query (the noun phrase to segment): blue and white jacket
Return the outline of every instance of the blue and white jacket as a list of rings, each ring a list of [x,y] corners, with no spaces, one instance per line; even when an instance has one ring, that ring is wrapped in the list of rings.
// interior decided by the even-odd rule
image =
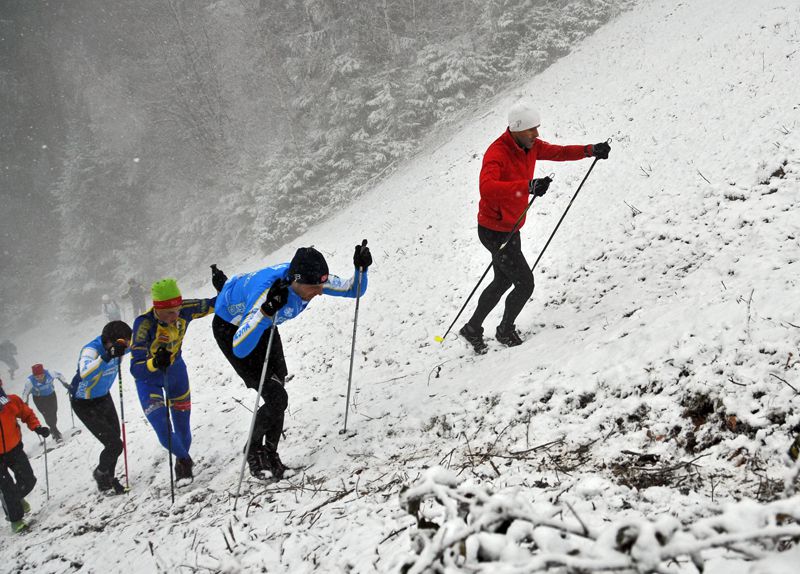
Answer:
[[[102,359],[107,352],[99,336],[82,348],[78,361],[77,371],[70,386],[70,394],[72,398],[80,400],[93,399],[107,395],[116,379],[121,358],[110,358],[107,362]]]
[[[216,315],[227,322],[239,327],[233,338],[233,351],[236,356],[242,358],[248,355],[256,346],[263,332],[272,326],[272,320],[261,312],[260,307],[266,299],[267,293],[274,282],[281,279],[289,281],[289,263],[284,263],[249,273],[234,276],[227,281],[217,298]],[[354,276],[347,280],[343,280],[336,276],[330,275],[328,281],[323,284],[323,295],[356,298],[358,270]],[[295,317],[305,310],[308,304],[290,286],[287,304],[277,312],[274,324],[278,325]],[[364,294],[367,288],[367,270],[362,275],[360,295]]]
[[[27,379],[23,392],[22,400],[27,403],[30,395],[37,397],[47,396],[51,395],[55,392],[54,381],[59,380],[65,388],[69,388],[68,384],[61,373],[54,371],[44,370],[44,377],[42,381],[38,381],[34,375],[30,375]]]

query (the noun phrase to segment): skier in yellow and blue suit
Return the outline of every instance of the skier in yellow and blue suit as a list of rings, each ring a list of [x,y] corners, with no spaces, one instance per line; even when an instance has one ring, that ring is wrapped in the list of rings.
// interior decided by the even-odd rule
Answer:
[[[168,449],[168,424],[165,394],[166,387],[172,425],[171,438],[171,448],[176,457],[175,467],[176,479],[192,479],[193,462],[189,454],[191,443],[190,419],[191,399],[187,369],[182,357],[182,342],[189,324],[192,320],[204,317],[214,312],[216,297],[208,299],[183,299],[175,279],[162,279],[152,285],[153,307],[134,321],[131,366],[131,373],[136,383],[139,399],[145,414],[155,431],[162,445]]]

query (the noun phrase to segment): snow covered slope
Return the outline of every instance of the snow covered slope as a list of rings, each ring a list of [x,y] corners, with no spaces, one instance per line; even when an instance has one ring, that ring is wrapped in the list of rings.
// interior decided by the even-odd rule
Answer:
[[[311,310],[281,328],[290,373],[286,438],[279,447],[285,463],[299,468],[294,477],[268,486],[247,481],[238,511],[230,511],[253,397],[235,375],[215,345],[207,319],[193,323],[183,349],[192,380],[195,478],[170,507],[166,456],[142,416],[129,375],[125,382],[133,489],[128,497],[106,498],[95,493],[90,474],[100,447],[85,430],[49,455],[51,500],[45,502],[41,449],[25,434],[41,486],[30,499],[35,511],[31,533],[21,537],[2,534],[2,571],[68,572],[153,571],[383,572],[397,569],[411,550],[407,529],[416,521],[400,507],[398,493],[431,466],[445,465],[466,481],[520,493],[530,500],[567,503],[591,526],[667,513],[688,524],[736,499],[778,497],[792,428],[800,424],[796,409],[800,346],[800,305],[797,298],[800,168],[800,5],[791,0],[733,0],[723,11],[713,2],[643,0],[639,7],[607,25],[547,71],[497,98],[438,148],[428,150],[339,215],[274,254],[215,262],[230,275],[288,259],[297,246],[313,244],[325,253],[333,273],[349,274],[353,245],[368,237],[376,261],[360,311],[350,428],[358,434],[341,437],[353,314],[352,302],[332,298],[313,301]],[[556,143],[592,143],[613,137],[611,160],[598,163],[536,272],[536,292],[517,322],[527,342],[508,350],[492,341],[490,354],[476,359],[455,336],[436,344],[489,261],[476,236],[477,180],[483,150],[504,128],[505,108],[519,96],[531,97],[543,110],[542,139]],[[550,192],[535,204],[522,235],[524,250],[532,263],[591,162],[540,163],[538,175],[556,173]],[[92,329],[30,334],[26,348],[58,339],[47,365],[69,373],[80,346],[96,334]],[[779,556],[751,570],[743,555],[711,554],[706,573],[780,572],[788,563]],[[182,281],[186,296],[212,294],[205,270]],[[670,571],[697,572],[691,564],[677,564]],[[485,323],[492,333],[500,308]]]

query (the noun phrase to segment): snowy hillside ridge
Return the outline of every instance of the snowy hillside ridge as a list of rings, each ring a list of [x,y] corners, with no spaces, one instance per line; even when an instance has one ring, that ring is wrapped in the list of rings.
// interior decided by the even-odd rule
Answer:
[[[295,471],[278,483],[246,481],[236,513],[232,506],[253,399],[215,344],[208,318],[193,322],[183,346],[191,383],[194,483],[178,490],[170,506],[167,458],[142,414],[125,361],[123,372],[132,491],[124,498],[98,495],[90,475],[101,447],[86,431],[70,430],[67,404],[58,411],[68,441],[48,454],[51,499],[44,497],[44,459],[33,434],[22,435],[40,482],[31,497],[31,531],[22,537],[0,530],[0,563],[4,571],[43,574],[67,572],[400,572],[403,568],[455,572],[528,572],[552,557],[626,566],[664,574],[696,574],[702,558],[705,574],[795,574],[798,502],[786,452],[800,425],[800,301],[797,297],[800,169],[800,105],[796,88],[800,34],[800,6],[795,2],[733,0],[723,14],[714,2],[646,0],[578,46],[574,53],[497,101],[440,147],[421,154],[340,214],[273,254],[213,261],[230,275],[288,260],[299,245],[314,245],[324,253],[332,273],[349,276],[354,245],[368,237],[375,261],[360,306],[349,427],[356,435],[341,436],[354,313],[352,301],[323,297],[280,329],[291,379],[281,459]],[[457,336],[436,344],[489,261],[475,234],[479,164],[484,150],[504,129],[505,109],[521,95],[542,102],[542,138],[553,143],[592,143],[613,137],[611,159],[597,164],[536,271],[536,291],[517,321],[526,343],[510,350],[490,338],[488,355],[476,357]],[[536,174],[556,173],[551,189],[532,209],[522,233],[523,252],[533,262],[591,162],[543,163]],[[97,316],[81,324],[28,333],[16,340],[21,361],[71,373],[79,350],[103,325]],[[179,281],[186,297],[212,295],[207,268]],[[511,510],[525,514],[503,532],[492,520]],[[593,570],[563,563],[549,568],[559,574]],[[486,526],[454,546],[447,542],[474,526]],[[501,315],[498,308],[484,324],[490,337]],[[22,391],[19,379],[8,382],[10,392]]]

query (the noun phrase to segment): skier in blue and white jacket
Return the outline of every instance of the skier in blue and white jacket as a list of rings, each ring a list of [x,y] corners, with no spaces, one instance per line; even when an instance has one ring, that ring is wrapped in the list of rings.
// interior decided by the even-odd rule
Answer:
[[[126,491],[115,475],[116,465],[124,447],[118,415],[110,392],[121,369],[121,360],[129,351],[132,333],[130,325],[122,321],[116,320],[106,324],[100,335],[89,342],[80,351],[76,373],[70,386],[71,405],[75,414],[104,447],[99,456],[99,462],[92,474],[100,491],[121,494]]]
[[[46,370],[42,364],[36,364],[32,365],[32,373],[27,379],[23,392],[22,399],[27,404],[31,395],[36,407],[42,415],[46,424],[51,430],[53,438],[60,443],[63,439],[57,425],[57,417],[58,403],[54,383],[58,379],[64,387],[68,389],[69,385],[60,372]]]
[[[251,474],[262,479],[266,470],[276,478],[282,478],[285,469],[276,450],[283,428],[284,412],[288,404],[288,396],[284,387],[287,370],[278,326],[305,311],[312,299],[319,295],[354,298],[365,293],[367,286],[367,270],[373,261],[367,246],[358,245],[353,260],[357,272],[350,279],[344,280],[328,274],[328,266],[322,254],[312,247],[298,249],[291,262],[277,265],[227,279],[224,274],[212,265],[212,282],[219,291],[212,328],[219,347],[248,388],[258,389],[265,360],[269,339],[267,332],[274,322],[275,327],[262,393],[265,402],[258,410],[250,448],[247,458]]]

